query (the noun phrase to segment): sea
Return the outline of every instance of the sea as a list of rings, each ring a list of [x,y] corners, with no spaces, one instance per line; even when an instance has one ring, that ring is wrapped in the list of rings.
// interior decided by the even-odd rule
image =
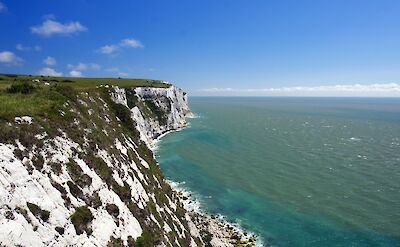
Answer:
[[[338,246],[400,246],[400,98],[370,98],[266,97],[190,97],[190,108],[196,117],[189,119],[189,127],[167,135],[161,139],[156,150],[156,156],[167,179],[176,182],[191,192],[203,211],[222,216],[227,220],[258,236],[259,244],[266,246],[319,246],[323,247]]]

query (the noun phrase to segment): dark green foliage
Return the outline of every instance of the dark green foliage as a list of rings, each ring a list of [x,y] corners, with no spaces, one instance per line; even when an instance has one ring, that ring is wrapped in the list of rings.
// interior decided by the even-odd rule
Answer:
[[[38,155],[38,156],[33,157],[32,161],[33,165],[36,169],[41,170],[43,168],[44,160],[42,155]]]
[[[137,247],[152,247],[154,246],[153,241],[154,243],[154,238],[153,234],[150,230],[146,229],[142,232],[141,236],[137,238],[134,246]]]
[[[75,183],[79,185],[81,187],[89,186],[92,182],[92,181],[91,177],[86,174],[83,173],[83,171],[79,165],[72,159],[70,159],[66,166],[69,174]]]
[[[94,208],[96,209],[97,208],[101,206],[102,204],[102,202],[98,194],[98,192],[95,192],[90,198],[90,205]]]
[[[46,210],[42,210],[41,218],[43,221],[47,221],[49,219],[50,213],[50,212]]]
[[[133,134],[135,138],[133,139],[138,140],[140,139],[140,135],[138,131],[135,126],[137,125],[131,117],[131,113],[129,109],[125,106],[121,104],[118,104],[111,100],[108,89],[107,90],[103,92],[107,103],[108,104],[115,115],[115,116],[119,118],[125,128],[127,129]]]
[[[51,169],[55,174],[60,175],[62,172],[62,167],[60,163],[56,162],[49,162],[48,164],[51,168]]]
[[[121,238],[116,238],[112,236],[111,237],[108,243],[107,242],[107,247],[121,247],[125,246],[123,244],[123,242]]]
[[[183,218],[185,214],[185,210],[181,207],[178,205],[176,208],[176,215],[181,218]]]
[[[16,94],[16,93],[27,94],[31,93],[35,90],[35,86],[32,83],[28,82],[22,82],[20,83],[14,83],[8,88],[6,90],[7,93]]]
[[[156,117],[160,124],[161,125],[166,125],[167,123],[167,117],[165,113],[162,108],[158,107],[153,101],[154,100],[145,100],[144,102],[146,105],[150,110]]]
[[[69,83],[74,82],[74,81],[67,79],[63,80],[60,82]]]
[[[113,204],[107,204],[106,209],[109,214],[115,217],[118,217],[119,213],[119,209],[117,205]]]
[[[200,234],[204,243],[204,246],[207,247],[212,247],[211,241],[213,237],[213,236],[210,232],[203,230],[202,231],[201,229]]]
[[[23,151],[17,148],[13,150],[15,151],[13,152],[15,156],[16,157],[20,160],[22,160],[24,156]]]
[[[34,216],[41,219],[46,222],[48,219],[50,215],[50,212],[46,210],[42,210],[38,205],[31,203],[27,202],[27,206]]]
[[[129,185],[124,181],[124,186],[120,186],[114,179],[112,182],[112,188],[116,194],[120,197],[122,201],[127,202],[129,202],[131,199],[131,190]]]
[[[135,124],[131,117],[131,113],[129,109],[123,105],[122,104],[118,104],[114,103],[112,107],[114,111],[115,114],[128,129],[133,129],[135,125]]]
[[[72,181],[68,181],[67,184],[69,188],[71,193],[74,197],[81,198],[83,197],[83,193],[81,189],[74,183]]]
[[[60,193],[62,198],[63,198],[66,205],[67,206],[69,206],[71,203],[69,197],[67,196],[67,192],[65,188],[60,184],[54,181],[52,181],[52,186],[57,189]]]
[[[101,158],[93,155],[89,155],[85,157],[87,158],[87,164],[94,169],[97,174],[108,184],[110,184],[112,180],[112,171],[110,167],[108,167],[104,160]]]
[[[76,98],[76,93],[73,87],[65,85],[60,84],[56,84],[55,89],[56,91],[66,97],[71,100],[75,100]]]
[[[71,220],[75,228],[77,234],[79,235],[86,231],[87,234],[91,234],[91,230],[89,226],[93,219],[93,216],[87,206],[81,206],[75,209],[77,210],[71,215]]]
[[[130,109],[138,105],[139,100],[137,96],[135,95],[135,91],[131,89],[126,89],[126,92],[127,104]]]

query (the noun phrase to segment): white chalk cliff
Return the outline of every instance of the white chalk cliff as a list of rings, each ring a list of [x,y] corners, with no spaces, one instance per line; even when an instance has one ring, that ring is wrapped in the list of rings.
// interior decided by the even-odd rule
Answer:
[[[132,117],[136,123],[142,139],[147,143],[151,145],[156,138],[167,131],[179,129],[186,126],[186,118],[192,115],[188,106],[187,94],[181,89],[173,85],[171,87],[165,88],[137,87],[133,91],[129,89],[127,93],[125,89],[116,88],[112,96],[113,100],[118,103],[122,104],[131,109]],[[156,118],[146,115],[146,109],[142,109],[149,107],[145,104],[139,104],[142,102],[149,102],[159,109],[162,114],[165,114],[165,118],[164,122],[160,121]],[[128,105],[127,97],[135,97],[140,103],[136,104],[132,107]],[[153,109],[147,109],[151,112]]]
[[[186,118],[190,113],[187,103],[187,96],[182,90],[174,86],[166,88],[108,88],[106,94],[95,92],[79,93],[75,99],[68,100],[58,112],[58,116],[21,116],[1,125],[0,152],[0,246],[7,246],[202,246],[203,243],[196,228],[176,195],[166,182],[152,153],[149,149],[155,138],[169,130],[177,129],[186,125]]]

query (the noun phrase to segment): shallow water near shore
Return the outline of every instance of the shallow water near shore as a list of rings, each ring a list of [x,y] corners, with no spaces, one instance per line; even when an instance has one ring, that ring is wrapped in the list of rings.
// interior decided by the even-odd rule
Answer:
[[[185,182],[185,186],[200,202],[204,210],[211,213],[224,215],[228,220],[238,223],[244,228],[259,235],[265,245],[280,246],[400,246],[400,99],[348,98],[229,98],[193,97],[189,99],[191,109],[199,118],[189,119],[190,128],[164,136],[158,144],[156,152],[161,168],[168,179],[177,182]]]

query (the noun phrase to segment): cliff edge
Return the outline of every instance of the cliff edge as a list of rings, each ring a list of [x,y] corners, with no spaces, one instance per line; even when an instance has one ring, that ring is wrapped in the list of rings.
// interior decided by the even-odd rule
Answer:
[[[165,180],[150,148],[157,137],[166,132],[186,126],[186,117],[191,114],[187,102],[187,95],[180,89],[167,83],[165,87],[125,87],[98,85],[88,90],[79,89],[60,83],[49,83],[30,86],[28,92],[21,92],[26,85],[15,84],[0,94],[0,102],[6,109],[0,110],[0,244],[6,246],[211,246],[212,234],[208,229],[209,221],[185,210],[178,193],[172,190]],[[216,246],[232,246],[231,241],[214,241]]]

